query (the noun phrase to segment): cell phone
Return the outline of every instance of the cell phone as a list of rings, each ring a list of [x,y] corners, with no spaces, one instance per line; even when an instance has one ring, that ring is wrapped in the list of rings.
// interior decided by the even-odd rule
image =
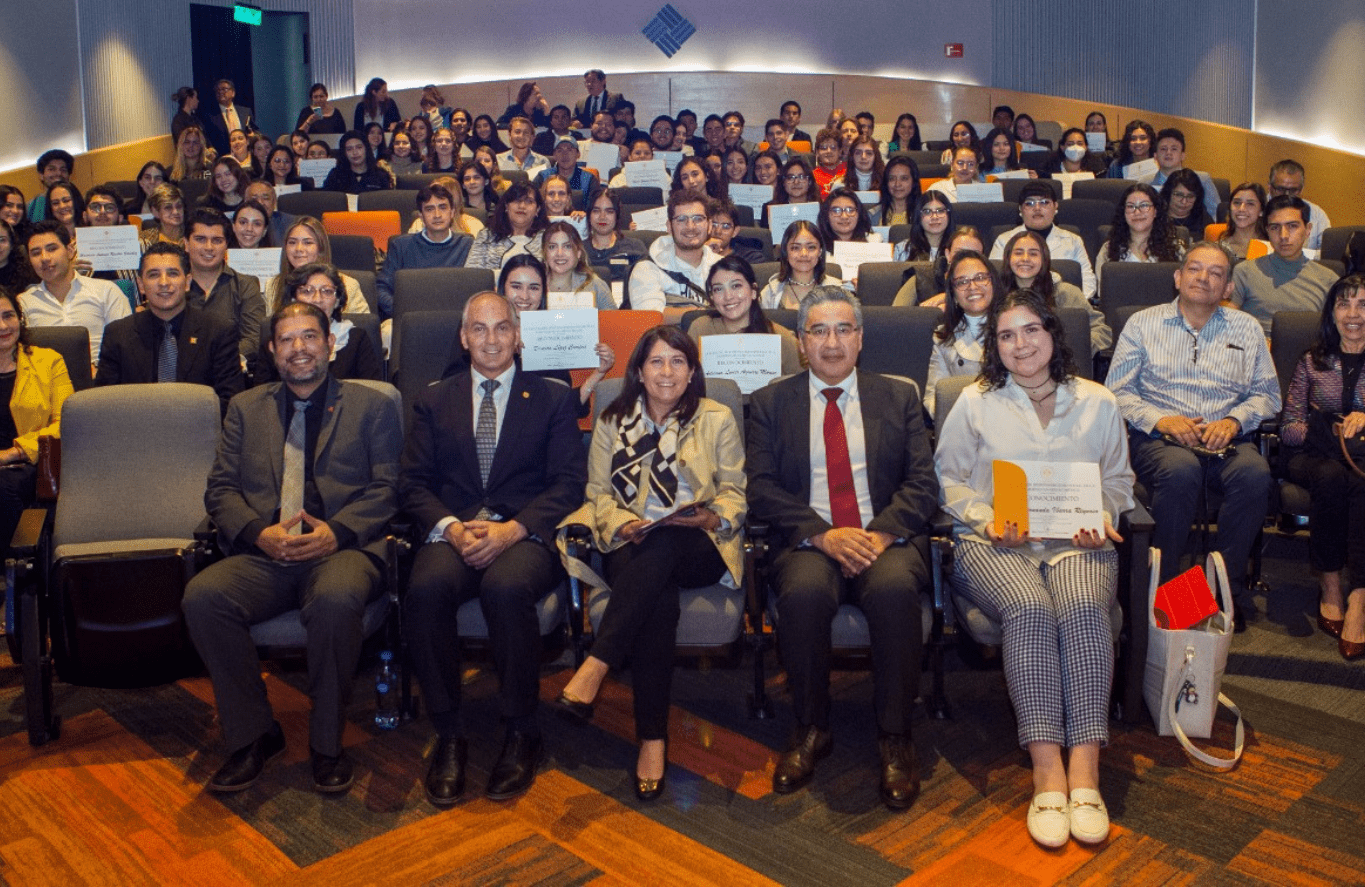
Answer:
[[[314,116],[321,118],[322,116],[322,107],[313,107],[313,112]]]

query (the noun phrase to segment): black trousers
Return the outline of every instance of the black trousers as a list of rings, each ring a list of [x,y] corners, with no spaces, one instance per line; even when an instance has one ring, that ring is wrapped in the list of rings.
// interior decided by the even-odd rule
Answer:
[[[1310,563],[1314,569],[1323,572],[1334,572],[1346,567],[1347,572],[1343,592],[1365,587],[1365,481],[1340,462],[1308,454],[1297,454],[1289,460],[1288,469],[1291,479],[1307,488],[1310,494]]]
[[[606,577],[612,591],[593,643],[591,654],[616,669],[630,661],[637,737],[640,741],[666,738],[677,625],[680,617],[679,589],[708,586],[720,580],[727,569],[714,543],[702,529],[685,527],[660,527],[650,532],[641,542],[625,546],[605,556]]]
[[[921,594],[931,583],[928,566],[918,548],[909,544],[889,547],[866,571],[851,579],[844,578],[837,563],[816,549],[794,549],[780,556],[775,565],[778,620],[778,642],[798,723],[828,729],[830,721],[830,693],[831,625],[841,603],[856,604],[864,613],[870,632],[875,713],[881,733],[909,734],[914,700],[918,692],[922,643]]]
[[[443,736],[458,735],[462,672],[457,613],[462,604],[478,597],[488,626],[496,673],[500,682],[500,714],[514,725],[534,718],[539,699],[540,634],[536,606],[561,580],[563,575],[557,554],[546,545],[526,539],[512,545],[482,571],[469,567],[448,543],[440,541],[423,545],[416,557],[404,603],[404,632],[413,666],[432,722]]]

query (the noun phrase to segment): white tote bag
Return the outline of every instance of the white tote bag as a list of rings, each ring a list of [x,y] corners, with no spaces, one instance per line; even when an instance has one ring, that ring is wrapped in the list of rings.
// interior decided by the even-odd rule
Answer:
[[[1144,679],[1144,698],[1162,736],[1175,735],[1189,756],[1216,769],[1230,770],[1241,758],[1244,742],[1244,727],[1240,709],[1220,691],[1233,631],[1233,602],[1224,562],[1219,552],[1209,553],[1205,569],[1207,581],[1222,609],[1204,622],[1205,629],[1167,630],[1156,622],[1153,606],[1161,572],[1160,551],[1156,547],[1150,548],[1151,574],[1146,613],[1148,624],[1148,645]],[[1209,738],[1218,704],[1226,706],[1236,717],[1235,746],[1232,758],[1221,758],[1205,753],[1190,742],[1188,737]]]

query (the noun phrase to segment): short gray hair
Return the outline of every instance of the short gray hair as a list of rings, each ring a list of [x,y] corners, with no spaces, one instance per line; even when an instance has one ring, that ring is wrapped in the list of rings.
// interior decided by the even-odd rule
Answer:
[[[1224,257],[1228,264],[1229,272],[1236,263],[1236,260],[1230,250],[1221,242],[1217,241],[1201,240],[1191,245],[1186,252],[1186,260],[1195,251],[1201,249],[1209,249],[1217,251]],[[1184,265],[1184,261],[1182,261],[1182,268]]]
[[[807,317],[811,309],[821,304],[836,303],[848,304],[853,310],[856,326],[861,329],[863,323],[862,306],[857,296],[840,286],[824,285],[817,285],[802,299],[798,311],[798,333],[805,330]]]
[[[474,294],[467,299],[462,309],[461,316],[461,326],[467,326],[470,306],[475,300],[486,296],[495,298],[503,302],[506,306],[514,326],[519,330],[520,326],[519,310],[512,301],[501,294],[491,290],[486,290]]]

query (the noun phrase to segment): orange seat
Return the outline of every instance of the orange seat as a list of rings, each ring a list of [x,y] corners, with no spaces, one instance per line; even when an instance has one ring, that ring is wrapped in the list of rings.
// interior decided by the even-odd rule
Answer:
[[[1223,236],[1227,229],[1225,222],[1207,225],[1204,230],[1202,239],[1209,241],[1217,241]]]
[[[654,310],[607,310],[598,312],[600,341],[607,343],[615,352],[615,363],[605,378],[618,378],[624,376],[626,365],[636,344],[645,332],[663,323],[662,313]],[[593,372],[592,368],[570,370],[570,377],[575,388],[580,387]],[[591,414],[579,421],[581,430],[592,431]]]
[[[322,218],[323,226],[329,236],[344,235],[354,235],[369,236],[380,250],[386,250],[389,238],[402,233],[400,212],[392,210],[355,212],[325,212]]]
[[[945,177],[927,177],[921,179],[921,191],[922,193],[928,190],[934,184],[940,181],[944,181]]]
[[[1253,260],[1259,258],[1268,254],[1270,250],[1270,245],[1267,241],[1261,240],[1252,240],[1248,246],[1246,260]]]

